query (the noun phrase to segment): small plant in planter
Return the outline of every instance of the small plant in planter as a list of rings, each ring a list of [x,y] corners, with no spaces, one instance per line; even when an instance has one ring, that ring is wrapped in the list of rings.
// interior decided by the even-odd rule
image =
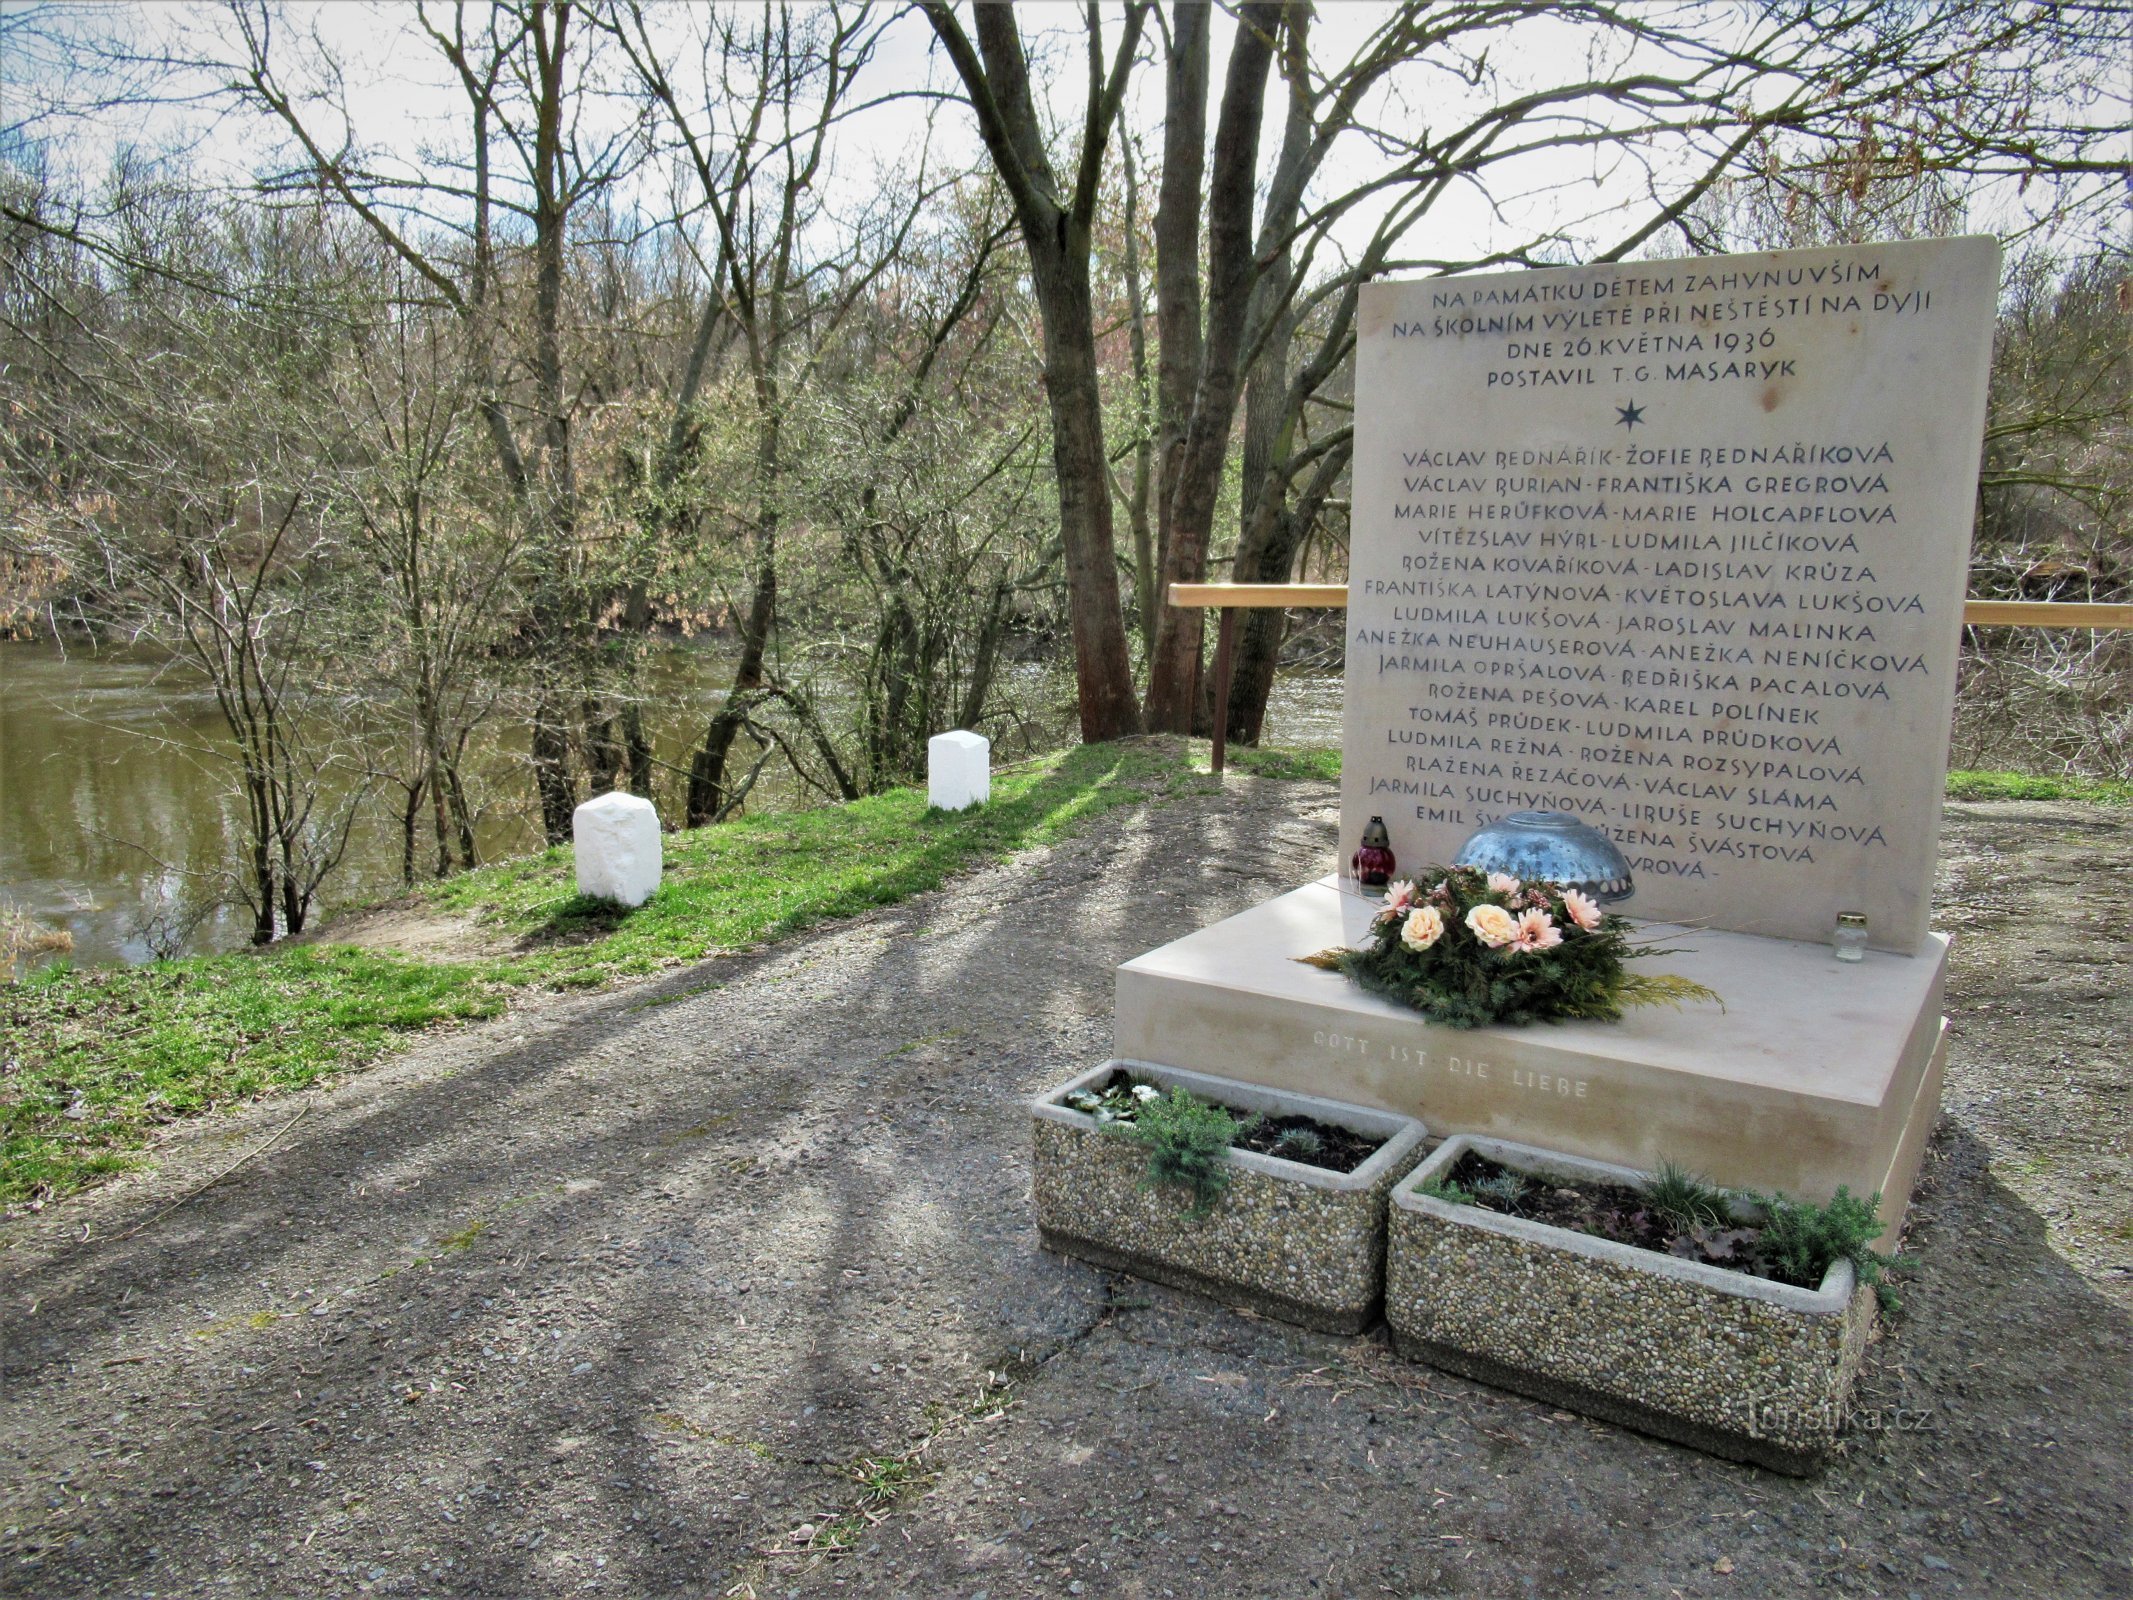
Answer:
[[[1111,1132],[1141,1145],[1148,1151],[1148,1185],[1177,1185],[1189,1190],[1194,1200],[1189,1215],[1202,1218],[1210,1212],[1229,1186],[1234,1169],[1228,1158],[1240,1135],[1251,1132],[1263,1119],[1255,1112],[1240,1120],[1225,1108],[1199,1100],[1183,1088],[1173,1087],[1167,1096],[1147,1096],[1132,1120],[1110,1123]],[[1306,1128],[1294,1132],[1313,1146],[1322,1149],[1322,1140]]]
[[[1795,1473],[1814,1470],[1832,1444],[1866,1342],[1883,1271],[1896,1263],[1870,1246],[1881,1231],[1875,1204],[1840,1192],[1825,1205],[1717,1189],[1677,1167],[1647,1173],[1475,1136],[1448,1139],[1393,1195],[1388,1237],[1387,1318],[1401,1354],[1719,1454]]]
[[[1050,1249],[1327,1331],[1355,1332],[1375,1321],[1382,1296],[1385,1196],[1422,1148],[1420,1123],[1390,1113],[1152,1065],[1111,1061],[1040,1097],[1033,1107],[1034,1189],[1041,1240]]]
[[[1725,1192],[1712,1187],[1699,1176],[1669,1161],[1663,1161],[1642,1188],[1652,1210],[1683,1228],[1720,1225],[1728,1219],[1730,1212]]]
[[[1717,1188],[1680,1166],[1665,1161],[1639,1185],[1583,1182],[1552,1186],[1469,1149],[1446,1177],[1432,1180],[1421,1190],[1437,1198],[1538,1221],[1630,1245],[1802,1287],[1815,1289],[1838,1261],[1849,1261],[1859,1282],[1873,1286],[1883,1308],[1897,1307],[1885,1273],[1909,1262],[1874,1251],[1870,1242],[1886,1229],[1878,1217],[1879,1194],[1863,1202],[1842,1186],[1825,1206],[1785,1197]]]
[[[1887,1281],[1887,1272],[1916,1264],[1909,1257],[1885,1255],[1870,1244],[1886,1231],[1877,1214],[1881,1198],[1879,1193],[1864,1201],[1850,1195],[1847,1187],[1841,1185],[1826,1205],[1797,1202],[1781,1194],[1751,1196],[1751,1203],[1764,1213],[1759,1232],[1760,1255],[1769,1275],[1785,1282],[1806,1285],[1817,1284],[1837,1261],[1849,1263],[1859,1281],[1872,1288],[1882,1309],[1900,1311],[1900,1300]]]

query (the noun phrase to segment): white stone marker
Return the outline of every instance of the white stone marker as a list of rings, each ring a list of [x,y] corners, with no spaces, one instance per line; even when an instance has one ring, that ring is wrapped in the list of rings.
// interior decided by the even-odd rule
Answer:
[[[958,730],[934,736],[929,741],[929,801],[934,807],[951,811],[962,810],[990,799],[989,740],[973,732]]]
[[[577,806],[573,818],[577,887],[581,895],[611,900],[631,908],[643,904],[659,887],[663,863],[661,836],[655,808],[648,800],[617,790]]]

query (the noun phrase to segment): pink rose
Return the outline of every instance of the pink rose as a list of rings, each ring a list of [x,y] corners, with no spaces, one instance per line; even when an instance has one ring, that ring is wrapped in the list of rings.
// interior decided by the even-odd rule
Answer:
[[[1424,951],[1436,945],[1446,929],[1441,915],[1434,907],[1425,905],[1409,913],[1401,930],[1401,941],[1408,949],[1418,952]]]
[[[1588,932],[1597,931],[1601,924],[1603,914],[1599,906],[1591,897],[1576,889],[1566,889],[1563,894],[1564,907],[1570,919],[1581,929]]]
[[[1374,920],[1378,922],[1389,921],[1403,914],[1416,903],[1419,893],[1415,884],[1407,879],[1391,883],[1385,891],[1384,906]]]
[[[1546,911],[1536,909],[1527,911],[1517,919],[1512,947],[1515,952],[1531,953],[1559,946],[1563,941],[1561,932]]]

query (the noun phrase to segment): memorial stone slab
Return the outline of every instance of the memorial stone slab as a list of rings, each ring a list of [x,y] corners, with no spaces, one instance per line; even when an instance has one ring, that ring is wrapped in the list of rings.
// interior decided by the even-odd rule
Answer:
[[[1340,858],[1382,817],[1405,876],[1452,859],[1472,832],[1512,811],[1568,811],[1621,845],[1637,884],[1625,910],[1665,952],[1650,966],[1708,985],[1725,1004],[1632,1009],[1621,1021],[1456,1031],[1300,959],[1363,938],[1380,901],[1338,876],[1304,887],[1130,961],[1118,970],[1115,1054],[1418,1115],[1435,1133],[1478,1132],[1644,1169],[1672,1159],[1721,1182],[1824,1198],[1845,1184],[1900,1223],[1937,1108],[1947,1037],[1940,1010],[1948,944],[1927,927],[1997,284],[1994,241],[1963,239],[1382,284],[1366,288],[1360,326]],[[1865,914],[1875,951],[1839,964],[1827,941],[1842,914]]]
[[[1910,954],[1924,947],[1999,276],[1995,241],[1967,238],[1373,284],[1363,290],[1359,336],[1341,851],[1379,814],[1403,864],[1445,862],[1476,827],[1520,809],[1572,812],[1621,844],[1637,879],[1632,915],[1799,940],[1826,940],[1838,914],[1865,913],[1874,947]]]

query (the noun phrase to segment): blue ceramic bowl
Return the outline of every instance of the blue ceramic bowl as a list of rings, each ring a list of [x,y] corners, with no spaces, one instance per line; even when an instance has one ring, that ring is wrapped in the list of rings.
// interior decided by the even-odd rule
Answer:
[[[1605,904],[1630,899],[1634,889],[1630,866],[1619,849],[1604,834],[1574,817],[1554,812],[1524,811],[1504,816],[1473,834],[1460,848],[1452,864],[1508,874],[1521,879],[1549,880],[1579,889]]]

